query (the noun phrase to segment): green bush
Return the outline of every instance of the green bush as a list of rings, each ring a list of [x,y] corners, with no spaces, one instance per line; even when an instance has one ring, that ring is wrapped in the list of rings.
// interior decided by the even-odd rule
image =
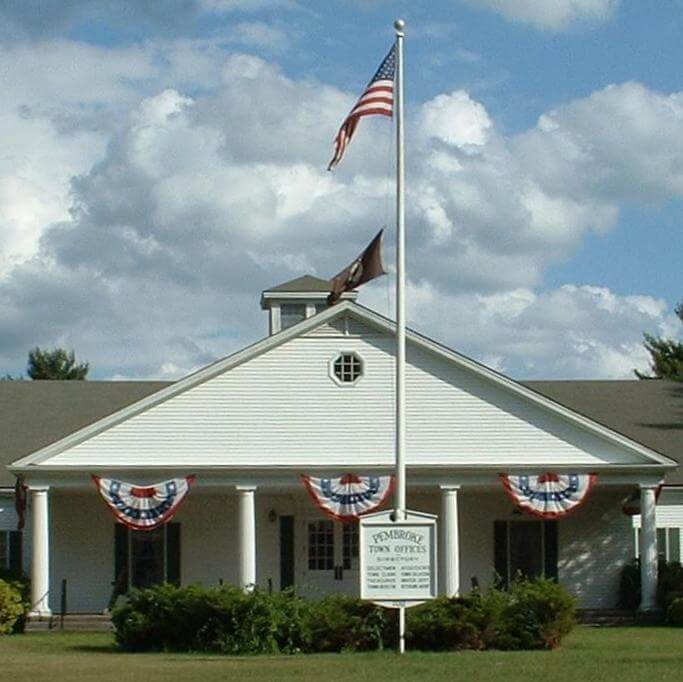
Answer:
[[[112,617],[116,632],[116,642],[122,648],[128,650],[214,651],[224,653],[292,653],[308,648],[307,631],[300,626],[307,618],[308,604],[290,593],[270,595],[257,591],[248,595],[234,587],[209,589],[198,586],[178,587],[166,584],[142,590],[133,590],[123,604],[115,608]]]
[[[451,599],[442,597],[410,610],[408,614],[408,641],[411,647],[428,650],[487,649],[553,649],[573,627],[576,604],[575,599],[563,588],[551,580],[519,580],[512,583],[509,592],[495,587],[483,593],[474,592],[464,597]]]
[[[18,585],[8,581],[0,580],[0,635],[14,632],[17,625],[25,615],[26,609],[22,596],[21,590]]]
[[[671,602],[678,597],[683,596],[683,568],[680,563],[660,560],[658,566],[657,600],[658,606],[666,610]],[[634,610],[639,607],[641,598],[641,585],[639,561],[637,559],[623,567],[620,578],[619,593],[619,606],[625,609]]]
[[[332,595],[315,602],[308,602],[308,622],[304,625],[310,633],[310,645],[308,650],[318,652],[333,652],[349,650],[361,651],[383,649],[386,638],[391,638],[385,610],[373,604],[356,598],[337,595]]]
[[[571,630],[574,624],[576,600],[563,588],[552,580],[518,580],[513,583],[509,592],[509,598],[503,605],[500,615],[500,625],[497,626],[495,648],[520,650],[533,649],[554,649]]]
[[[669,624],[674,626],[683,627],[683,597],[674,598],[669,605],[666,612],[666,619]]]
[[[205,588],[200,586],[178,587],[168,584],[141,590],[133,590],[112,615],[118,647],[128,651],[162,650],[173,651],[209,651],[232,654],[333,652],[375,650],[397,645],[397,613],[351,597],[330,596],[314,601],[297,597],[291,592],[268,594],[257,590],[248,594],[235,587]],[[575,600],[553,581],[516,581],[508,592],[494,588],[485,593],[476,592],[459,599],[439,598],[407,612],[407,640],[410,647],[429,650],[480,649],[490,648],[517,649],[554,648],[572,627]]]

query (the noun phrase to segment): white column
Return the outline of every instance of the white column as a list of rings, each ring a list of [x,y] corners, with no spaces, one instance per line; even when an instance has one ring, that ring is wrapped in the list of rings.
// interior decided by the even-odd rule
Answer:
[[[256,541],[255,486],[236,486],[239,498],[239,567],[239,584],[246,591],[253,589],[256,583]]]
[[[457,596],[460,591],[459,547],[458,498],[459,486],[441,486],[442,494],[442,517],[441,521],[442,535],[441,545],[442,549],[442,592],[449,597]]]
[[[641,485],[640,492],[641,525],[640,544],[641,600],[640,611],[651,611],[656,609],[657,573],[658,556],[657,547],[656,518],[655,512],[656,504],[656,485]]]
[[[32,545],[31,568],[31,616],[49,616],[51,612],[49,606],[50,571],[49,566],[50,559],[49,554],[49,522],[48,491],[47,487],[38,489],[31,489],[31,527]]]

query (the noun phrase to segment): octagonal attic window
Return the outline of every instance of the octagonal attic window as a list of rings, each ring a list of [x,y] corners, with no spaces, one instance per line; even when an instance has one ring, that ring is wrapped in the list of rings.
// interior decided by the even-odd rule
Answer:
[[[360,379],[363,373],[363,361],[356,353],[350,352],[345,352],[337,356],[332,363],[332,370],[334,378],[338,383],[346,385],[353,385]]]

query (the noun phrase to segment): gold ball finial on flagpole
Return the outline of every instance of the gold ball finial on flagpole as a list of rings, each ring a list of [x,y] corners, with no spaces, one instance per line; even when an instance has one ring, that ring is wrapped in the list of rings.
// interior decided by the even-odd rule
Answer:
[[[394,23],[394,27],[397,32],[402,33],[403,33],[405,26],[405,21],[401,19],[396,19]]]

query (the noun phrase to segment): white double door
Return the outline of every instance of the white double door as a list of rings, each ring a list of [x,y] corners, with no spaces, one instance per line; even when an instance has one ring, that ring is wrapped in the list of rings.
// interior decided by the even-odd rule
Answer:
[[[298,521],[297,564],[297,593],[312,598],[319,597],[332,593],[359,596],[359,588],[358,523],[343,523],[321,515],[301,516]]]

